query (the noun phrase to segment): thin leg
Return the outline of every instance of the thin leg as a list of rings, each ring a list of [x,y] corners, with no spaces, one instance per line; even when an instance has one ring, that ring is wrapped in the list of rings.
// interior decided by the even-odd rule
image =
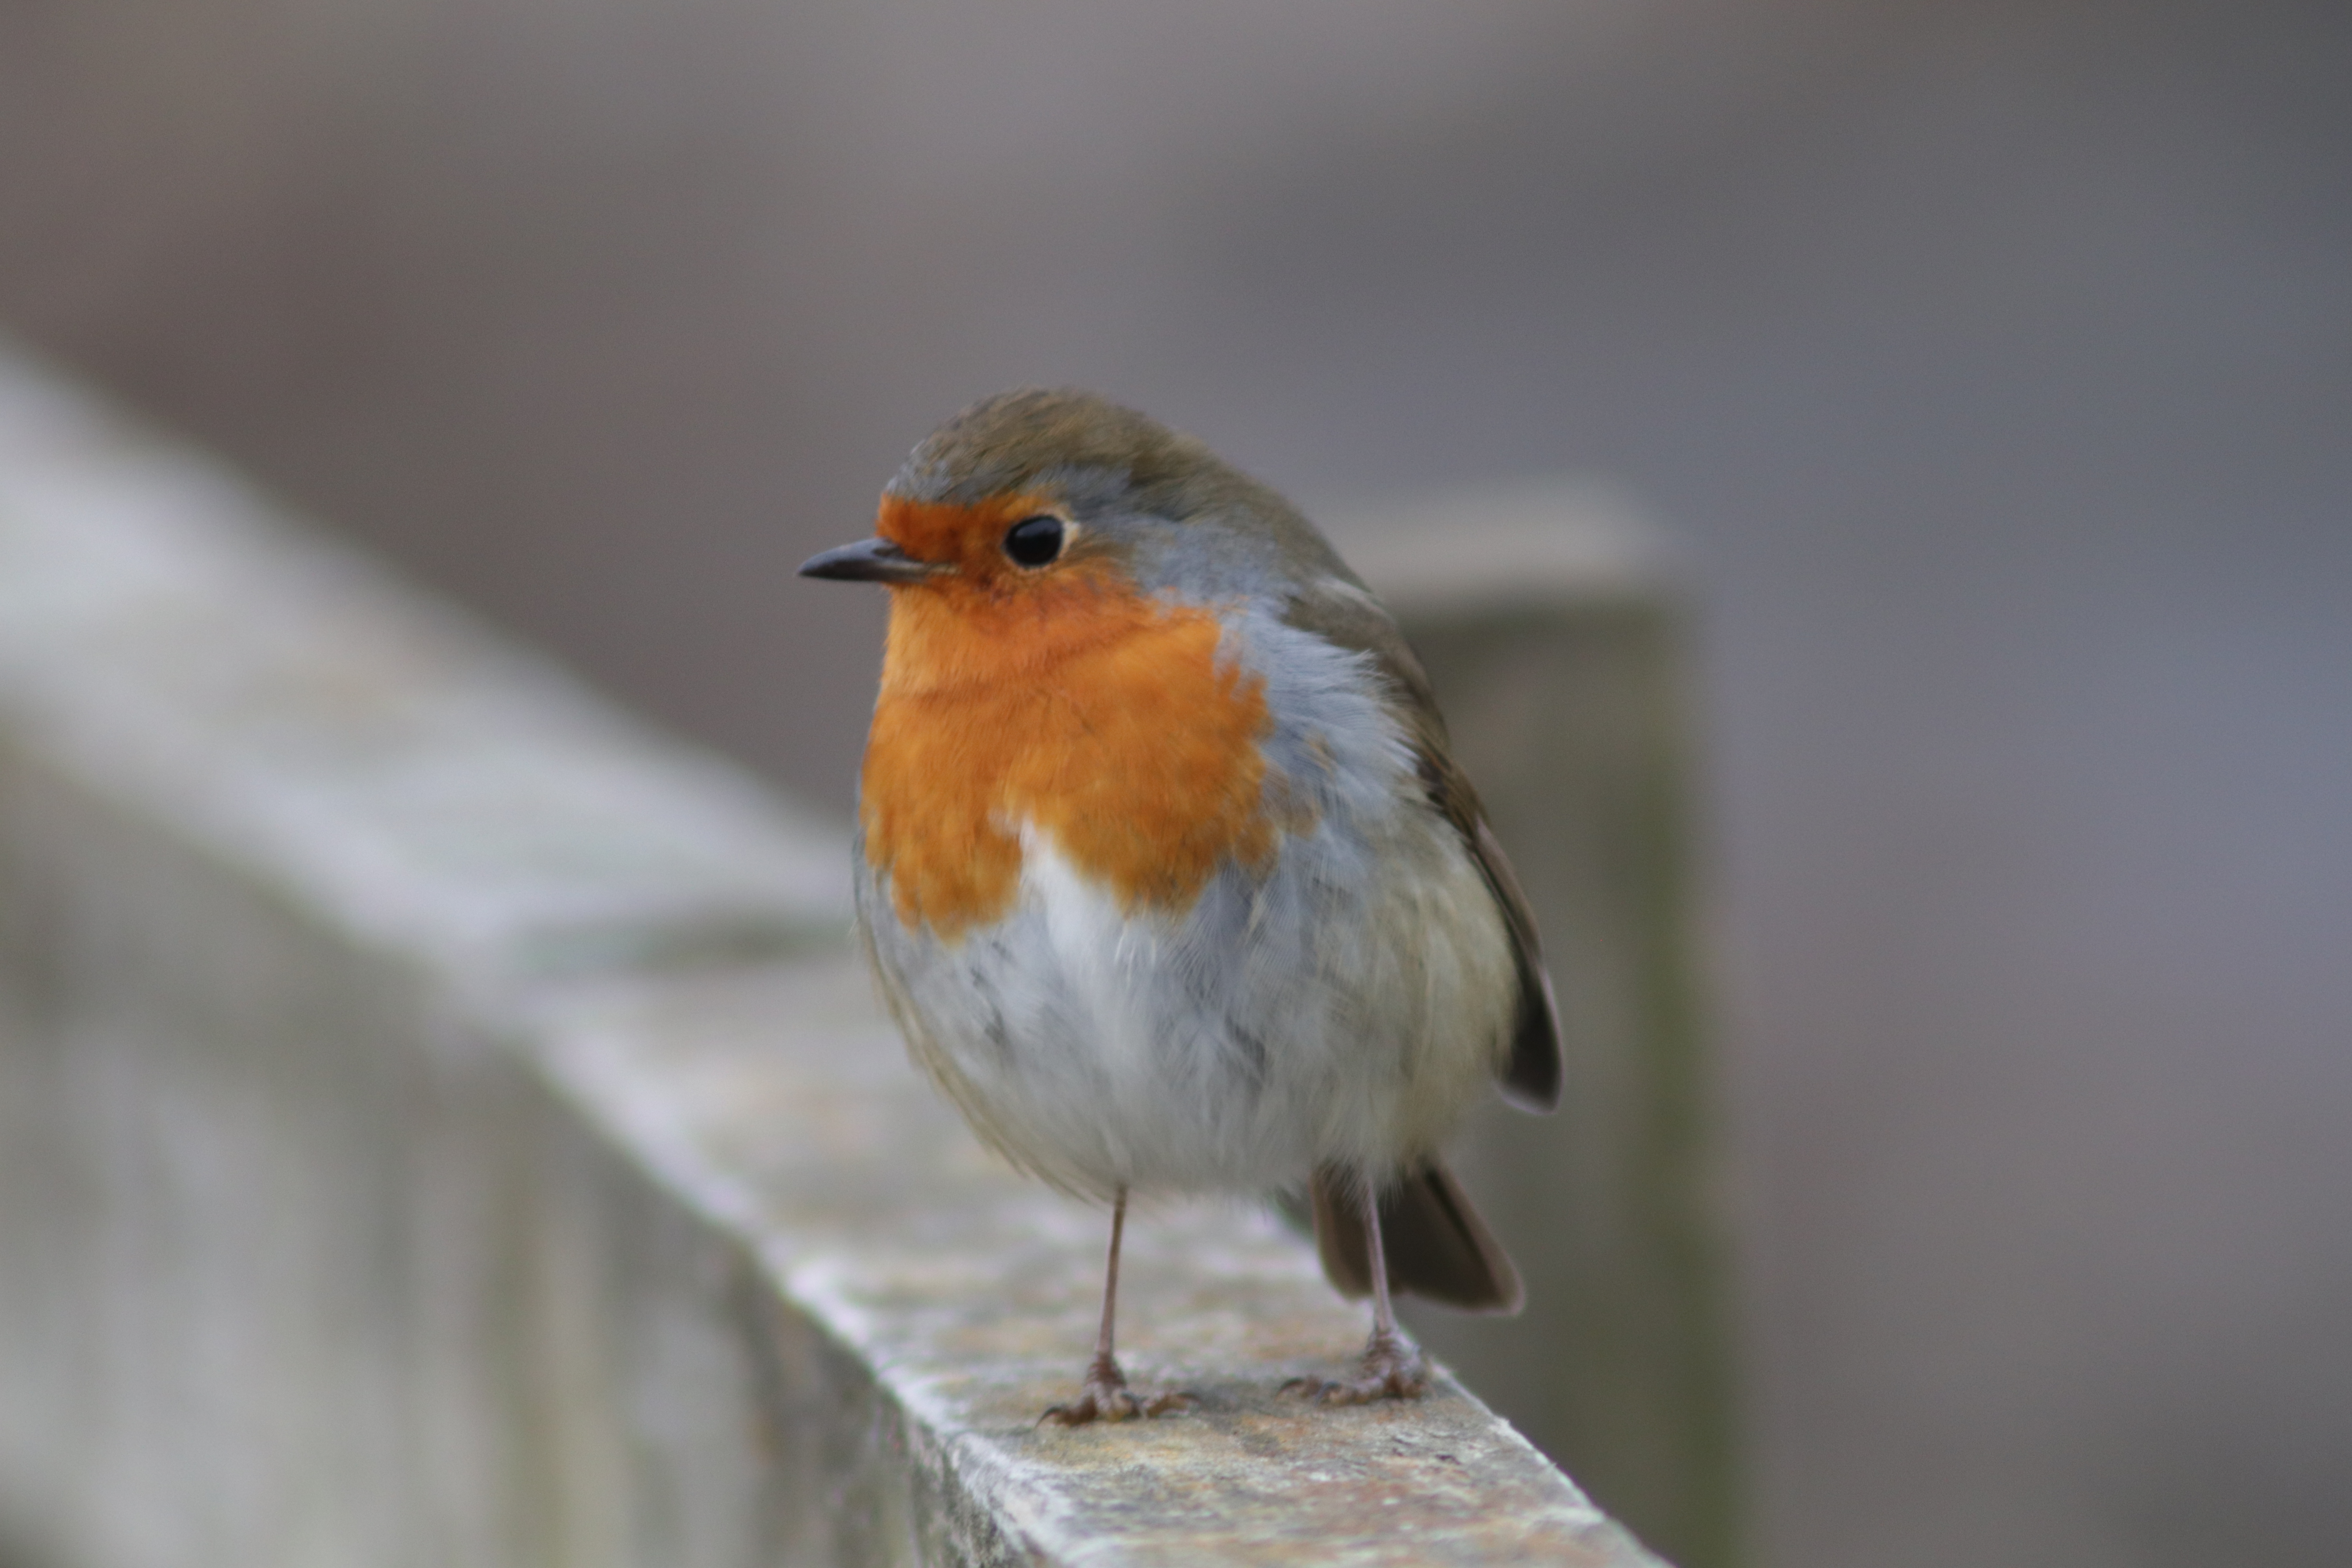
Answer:
[[[1375,1344],[1397,1339],[1396,1328],[1385,1261],[1384,1245],[1379,1216],[1377,1194],[1367,1182],[1362,1209],[1364,1215],[1370,1272],[1371,1277],[1374,1309],[1374,1326],[1371,1342]]]
[[[1089,1384],[1098,1380],[1123,1388],[1125,1382],[1114,1358],[1116,1308],[1119,1264],[1128,1194],[1123,1184],[1116,1192],[1105,1274],[1105,1283],[1101,1317],[1095,1355],[1087,1372]]]
[[[1372,1285],[1374,1324],[1355,1378],[1344,1380],[1298,1378],[1286,1384],[1324,1404],[1359,1404],[1384,1398],[1417,1398],[1427,1390],[1427,1374],[1420,1355],[1398,1331],[1392,1307],[1378,1211],[1377,1192],[1367,1183],[1361,1205],[1365,1217],[1368,1261]]]
[[[1105,1278],[1102,1312],[1095,1354],[1087,1370],[1077,1401],[1050,1407],[1039,1420],[1074,1426],[1097,1420],[1120,1420],[1139,1415],[1158,1415],[1193,1403],[1190,1395],[1166,1392],[1143,1400],[1129,1390],[1113,1352],[1119,1261],[1128,1194],[1124,1184],[1116,1190]]]

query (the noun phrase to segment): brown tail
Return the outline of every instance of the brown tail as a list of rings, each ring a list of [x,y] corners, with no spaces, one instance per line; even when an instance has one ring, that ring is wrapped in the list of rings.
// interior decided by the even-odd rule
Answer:
[[[1379,1196],[1379,1215],[1391,1289],[1467,1310],[1516,1314],[1525,1295],[1517,1270],[1449,1171],[1434,1161]],[[1310,1204],[1319,1255],[1328,1279],[1347,1298],[1359,1300],[1371,1293],[1371,1281],[1360,1184],[1351,1174],[1328,1166],[1316,1172],[1310,1184]]]

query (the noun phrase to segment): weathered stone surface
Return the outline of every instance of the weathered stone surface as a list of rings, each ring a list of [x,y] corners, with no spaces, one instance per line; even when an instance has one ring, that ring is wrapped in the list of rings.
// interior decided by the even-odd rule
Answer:
[[[1322,1286],[1304,1244],[1261,1213],[1185,1205],[1138,1215],[1122,1298],[1130,1371],[1198,1394],[1189,1415],[1069,1433],[1033,1424],[1069,1387],[1090,1338],[1104,1219],[993,1168],[908,1068],[845,952],[840,835],[793,815],[720,764],[655,741],[555,674],[286,524],[209,466],[126,433],[22,365],[0,361],[0,1511],[25,1552],[89,1568],[326,1562],[393,1564],[1653,1562],[1525,1442],[1451,1383],[1412,1407],[1309,1411],[1276,1389],[1351,1354],[1363,1322]]]
[[[730,974],[563,999],[546,1025],[556,1077],[676,1192],[751,1237],[787,1298],[877,1368],[910,1420],[950,1458],[942,1485],[1003,1539],[998,1550],[1052,1562],[1625,1562],[1639,1554],[1523,1440],[1453,1384],[1415,1406],[1327,1411],[1276,1392],[1290,1375],[1338,1370],[1360,1342],[1363,1315],[1334,1298],[1299,1239],[1264,1213],[1209,1205],[1145,1208],[1132,1217],[1123,1279],[1124,1359],[1133,1378],[1185,1388],[1201,1402],[1184,1415],[1070,1431],[1036,1426],[1038,1412],[1070,1391],[1094,1326],[1104,1214],[1049,1196],[996,1169],[905,1065],[897,1037],[875,1016],[863,969],[838,962],[752,976]]]

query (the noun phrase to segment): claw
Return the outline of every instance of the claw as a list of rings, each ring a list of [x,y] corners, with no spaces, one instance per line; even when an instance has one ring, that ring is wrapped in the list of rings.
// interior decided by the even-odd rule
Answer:
[[[1100,1420],[1118,1421],[1131,1418],[1142,1413],[1142,1404],[1130,1391],[1120,1389],[1107,1391],[1089,1390],[1074,1402],[1049,1406],[1035,1423],[1040,1426],[1049,1423],[1066,1426],[1075,1426]]]
[[[1098,1361],[1089,1368],[1077,1400],[1051,1406],[1038,1418],[1037,1426],[1050,1423],[1070,1427],[1097,1422],[1155,1417],[1188,1408],[1197,1403],[1196,1396],[1178,1390],[1159,1390],[1148,1397],[1139,1396],[1129,1388],[1116,1364]]]
[[[1400,1339],[1376,1334],[1363,1355],[1356,1378],[1340,1379],[1304,1376],[1290,1378],[1277,1391],[1278,1395],[1297,1390],[1302,1397],[1324,1405],[1364,1404],[1384,1399],[1416,1399],[1427,1393],[1429,1379],[1425,1364],[1419,1353]]]

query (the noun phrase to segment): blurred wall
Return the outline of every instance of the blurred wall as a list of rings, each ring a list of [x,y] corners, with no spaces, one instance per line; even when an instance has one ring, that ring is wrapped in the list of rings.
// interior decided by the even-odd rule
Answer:
[[[844,807],[877,655],[879,605],[791,580],[803,553],[863,531],[876,488],[911,440],[967,398],[1016,381],[1087,382],[1160,413],[1312,503],[1381,497],[1465,479],[1591,469],[1633,484],[1679,530],[1704,613],[1764,1541],[1782,1565],[2338,1563],[2352,1532],[2352,16],[2325,4],[1958,5],[1633,0],[1003,0],[989,5],[653,0],[11,0],[0,9],[0,320],[669,720]]]

